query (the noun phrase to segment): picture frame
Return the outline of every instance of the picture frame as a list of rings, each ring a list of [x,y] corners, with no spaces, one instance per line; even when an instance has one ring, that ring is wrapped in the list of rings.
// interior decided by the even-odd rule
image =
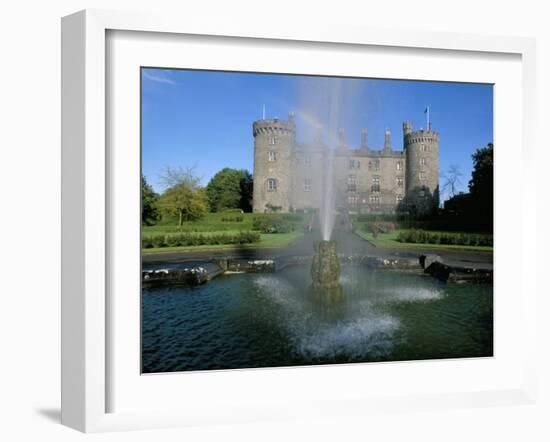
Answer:
[[[115,358],[109,342],[110,331],[116,318],[110,299],[113,256],[108,244],[113,243],[111,177],[113,172],[109,149],[110,135],[106,127],[110,118],[108,65],[116,54],[109,52],[107,39],[110,32],[148,34],[162,37],[211,36],[229,42],[239,39],[287,47],[300,43],[330,45],[339,49],[368,47],[383,52],[397,47],[400,51],[427,50],[436,56],[450,53],[471,54],[481,60],[491,54],[515,57],[521,65],[521,119],[519,124],[522,186],[518,189],[522,210],[516,214],[512,224],[520,229],[518,247],[512,251],[496,248],[496,278],[510,278],[497,267],[515,259],[519,273],[520,295],[515,302],[524,338],[535,337],[537,292],[534,280],[527,277],[527,256],[534,256],[535,232],[528,229],[529,220],[535,219],[536,196],[535,175],[530,172],[535,160],[534,131],[535,85],[535,44],[533,39],[409,31],[395,31],[337,26],[299,26],[248,22],[220,23],[189,17],[170,17],[147,14],[92,10],[86,10],[63,18],[62,23],[62,423],[80,431],[93,432],[192,425],[225,422],[247,422],[302,417],[336,416],[427,409],[473,407],[534,403],[536,392],[534,339],[523,339],[525,348],[517,354],[516,376],[497,387],[487,389],[476,387],[458,392],[446,387],[444,381],[425,393],[406,394],[392,393],[369,396],[360,390],[353,396],[331,388],[331,393],[306,396],[314,388],[288,400],[261,401],[262,387],[274,370],[289,382],[297,382],[293,375],[305,369],[241,370],[233,374],[249,393],[245,398],[220,399],[218,406],[170,407],[135,411],[113,410],[109,397],[114,386],[111,374]],[[352,367],[319,367],[311,378],[320,379],[345,373],[360,376],[368,370],[365,364],[357,364]],[[411,362],[403,368],[411,376],[422,376],[425,365]],[[198,372],[192,375],[193,382],[202,376],[214,384],[224,383],[224,378]],[[375,364],[368,371],[369,375],[395,370],[391,365]],[[184,399],[190,404],[203,393],[211,401],[215,393],[196,390]],[[156,377],[168,390],[177,378],[165,375]],[[456,374],[463,366],[452,361],[444,369]],[[496,240],[506,232],[506,226],[499,229],[497,223]],[[516,252],[520,254],[520,258],[509,255]]]

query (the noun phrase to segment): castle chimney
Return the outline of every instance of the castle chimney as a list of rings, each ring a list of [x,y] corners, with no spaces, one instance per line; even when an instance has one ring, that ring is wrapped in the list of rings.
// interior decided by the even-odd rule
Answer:
[[[315,144],[319,145],[323,144],[323,129],[322,125],[319,125],[316,130],[315,137]]]
[[[392,149],[391,142],[391,133],[389,129],[386,129],[385,136],[385,142],[384,149],[386,150],[390,150]]]
[[[339,140],[339,146],[343,147],[346,145],[345,138],[345,133],[343,128],[341,128],[340,127],[338,136]]]
[[[361,131],[361,147],[364,148],[368,148],[368,132],[366,128],[363,128]]]
[[[295,124],[295,116],[294,112],[288,112],[288,122],[292,124]]]
[[[409,121],[405,121],[403,124],[403,131],[404,135],[406,135],[412,132],[412,123]]]

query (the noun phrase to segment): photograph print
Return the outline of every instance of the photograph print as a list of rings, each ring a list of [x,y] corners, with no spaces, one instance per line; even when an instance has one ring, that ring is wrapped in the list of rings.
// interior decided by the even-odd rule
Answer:
[[[193,371],[493,357],[493,84],[199,70],[141,67],[141,370],[143,374]]]

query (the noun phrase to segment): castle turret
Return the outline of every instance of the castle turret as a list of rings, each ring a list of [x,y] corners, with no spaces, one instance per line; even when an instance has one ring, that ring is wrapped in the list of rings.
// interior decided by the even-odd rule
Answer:
[[[385,139],[384,150],[392,150],[391,139],[391,133],[389,129],[386,129],[385,134]]]
[[[366,128],[362,128],[364,129],[361,129],[361,143],[360,148],[363,149],[368,150],[368,131]]]
[[[338,147],[340,148],[344,148],[346,147],[345,132],[343,128],[340,128],[338,132]]]
[[[404,147],[406,158],[406,202],[407,206],[411,212],[419,214],[424,214],[434,210],[439,206],[439,133],[432,131],[430,125],[428,130],[422,130],[414,131],[410,122],[403,123],[404,141]]]
[[[288,121],[277,119],[265,119],[254,122],[253,127],[254,144],[253,205],[253,211],[259,213],[269,211],[276,207],[285,212],[289,210],[291,190],[291,170],[293,153],[295,142],[295,126],[293,114],[289,114]]]

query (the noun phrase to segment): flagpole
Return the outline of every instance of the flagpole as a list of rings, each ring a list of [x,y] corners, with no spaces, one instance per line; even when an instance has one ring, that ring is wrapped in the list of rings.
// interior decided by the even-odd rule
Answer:
[[[430,130],[430,109],[428,105],[426,108],[427,119],[426,122],[426,130]]]

